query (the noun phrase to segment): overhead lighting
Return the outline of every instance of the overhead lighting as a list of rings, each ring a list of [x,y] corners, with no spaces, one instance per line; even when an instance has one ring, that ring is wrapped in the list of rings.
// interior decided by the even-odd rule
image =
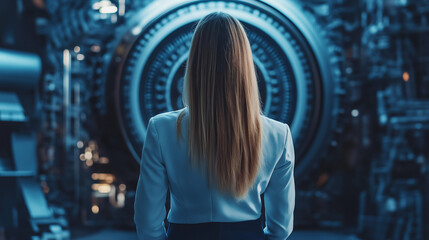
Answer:
[[[125,0],[119,0],[119,16],[123,16],[125,13]]]
[[[81,140],[77,141],[76,145],[77,145],[78,148],[82,148],[84,145],[83,141],[79,141]]]
[[[91,167],[93,165],[93,161],[92,160],[88,160],[85,162],[88,167]]]
[[[140,34],[142,30],[142,27],[138,26],[136,27],[135,27],[131,30],[132,34],[136,36]]]
[[[100,157],[99,162],[101,164],[108,164],[109,163],[109,159],[106,157]]]
[[[78,53],[76,57],[77,59],[77,60],[81,61],[85,59],[85,56],[84,55],[79,53],[79,55]]]
[[[100,53],[101,47],[98,45],[92,45],[91,47],[91,51],[94,52],[98,53],[99,51]]]
[[[92,159],[92,153],[90,152],[85,152],[84,155],[87,160]]]
[[[111,1],[107,0],[103,0],[93,3],[92,7],[94,10],[98,10],[103,7],[112,5]]]
[[[91,208],[91,209],[94,214],[98,214],[99,212],[99,207],[97,205],[93,205]]]
[[[112,5],[108,6],[104,6],[99,9],[99,12],[103,14],[111,14],[116,13],[118,9],[117,8],[116,6]]]
[[[98,191],[101,193],[109,193],[111,190],[111,186],[107,184],[102,184],[98,187]]]
[[[111,191],[112,187],[111,188],[110,184],[105,184],[94,183],[91,187],[93,191],[97,191],[101,193],[109,193]]]

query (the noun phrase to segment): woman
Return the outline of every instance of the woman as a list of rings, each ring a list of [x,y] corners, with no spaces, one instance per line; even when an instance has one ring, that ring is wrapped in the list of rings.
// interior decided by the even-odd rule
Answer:
[[[135,200],[135,221],[139,238],[144,240],[167,239],[171,240],[180,239],[220,239],[227,240],[286,239],[292,231],[295,194],[293,173],[294,165],[294,150],[289,125],[268,118],[262,115],[255,71],[250,45],[245,32],[238,20],[225,13],[217,12],[208,15],[201,20],[197,26],[193,38],[186,70],[183,96],[185,108],[175,111],[159,114],[149,120],[141,161],[141,170]],[[164,226],[164,219],[166,215],[165,204],[168,188],[171,196],[171,207],[167,217],[169,224],[167,233]],[[261,194],[264,194],[266,227],[262,228],[261,205]]]

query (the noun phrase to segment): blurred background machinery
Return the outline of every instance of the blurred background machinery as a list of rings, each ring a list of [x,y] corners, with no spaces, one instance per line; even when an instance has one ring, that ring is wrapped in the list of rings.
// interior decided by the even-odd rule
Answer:
[[[328,229],[354,234],[363,239],[428,239],[429,193],[428,161],[429,153],[429,53],[429,0],[311,0],[301,1],[279,0],[168,0],[74,0],[5,0],[0,9],[0,157],[0,185],[1,197],[0,239],[62,239],[100,227],[133,228],[133,203],[141,151],[149,118],[159,113],[182,108],[181,94],[185,64],[193,29],[199,19],[210,12],[219,10],[231,13],[243,22],[251,43],[265,115],[290,124],[294,137],[297,163],[295,175],[297,183],[296,228]]]

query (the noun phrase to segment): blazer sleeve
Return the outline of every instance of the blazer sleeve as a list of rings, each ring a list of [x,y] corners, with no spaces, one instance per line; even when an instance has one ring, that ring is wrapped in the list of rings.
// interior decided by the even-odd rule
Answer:
[[[164,221],[166,214],[165,204],[168,187],[168,179],[166,169],[162,157],[158,135],[154,120],[151,118],[148,124],[146,137],[143,147],[140,168],[140,174],[137,186],[134,207],[134,219],[136,226],[138,238],[141,240],[166,240],[166,234]]]
[[[281,156],[276,165],[264,194],[266,226],[264,230],[266,237],[270,240],[284,240],[288,238],[293,229],[293,213],[295,205],[295,193],[294,172],[295,156],[292,138],[289,126],[285,124],[286,131],[284,147]]]

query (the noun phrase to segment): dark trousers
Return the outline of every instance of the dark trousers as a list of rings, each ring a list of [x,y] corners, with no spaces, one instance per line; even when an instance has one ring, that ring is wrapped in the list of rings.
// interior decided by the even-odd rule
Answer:
[[[195,224],[184,224],[170,223],[167,232],[167,240],[265,240],[265,235],[264,237],[262,218],[256,220],[237,222],[215,222]]]

